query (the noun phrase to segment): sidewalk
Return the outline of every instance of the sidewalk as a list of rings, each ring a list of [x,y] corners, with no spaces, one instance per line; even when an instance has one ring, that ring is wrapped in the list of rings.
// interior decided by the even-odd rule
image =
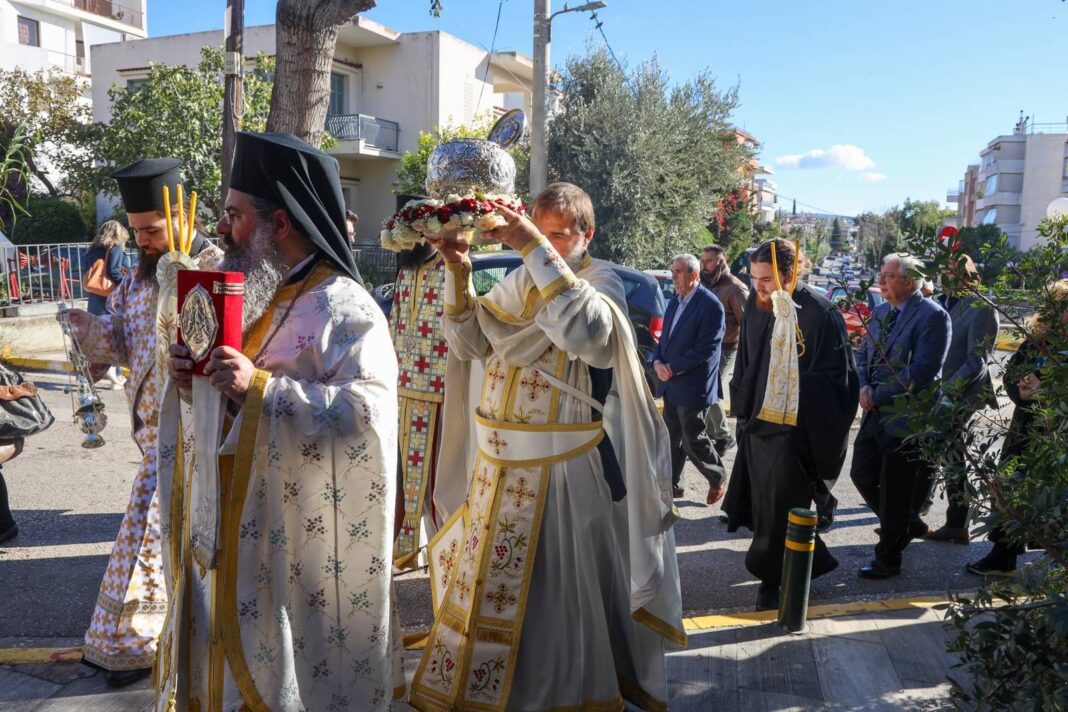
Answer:
[[[943,625],[943,599],[926,597],[811,607],[807,632],[789,636],[775,621],[775,612],[700,616],[688,619],[689,648],[668,656],[669,708],[682,711],[817,710],[931,710],[948,708],[949,684],[946,679],[955,660],[946,651],[947,634]],[[102,674],[78,663],[12,663],[29,658],[47,659],[51,649],[77,645],[79,640],[0,640],[0,711],[39,712],[139,712],[152,709],[153,693],[147,680],[126,690],[109,690]],[[410,680],[419,656],[418,651],[406,653],[405,670]],[[409,706],[398,702],[393,709],[406,710]]]

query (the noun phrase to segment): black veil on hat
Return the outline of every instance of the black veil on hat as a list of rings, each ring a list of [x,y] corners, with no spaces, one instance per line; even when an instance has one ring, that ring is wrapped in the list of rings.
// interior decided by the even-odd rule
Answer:
[[[318,250],[344,273],[364,285],[348,245],[345,206],[342,193],[337,160],[291,134],[238,132],[230,180],[231,188],[282,206],[300,231],[312,241]]]
[[[165,157],[144,159],[117,170],[109,175],[117,182],[125,211],[129,213],[137,213],[166,210],[163,204],[162,189],[165,185],[169,188],[172,202],[177,203],[177,187],[182,181],[179,168],[183,164],[178,158]]]

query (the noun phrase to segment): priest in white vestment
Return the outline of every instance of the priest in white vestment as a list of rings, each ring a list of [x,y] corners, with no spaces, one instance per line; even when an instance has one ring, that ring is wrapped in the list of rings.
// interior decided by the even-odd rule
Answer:
[[[348,245],[337,161],[290,135],[240,133],[222,225],[226,255],[219,269],[245,272],[244,341],[241,351],[222,345],[211,353],[205,377],[191,375],[188,348],[172,345],[171,380],[161,413],[160,461],[164,551],[171,608],[162,638],[157,682],[158,710],[380,710],[404,692],[391,601],[391,555],[394,519],[397,413],[397,364],[385,317],[360,284]],[[212,391],[226,395],[224,408],[211,412]],[[214,437],[218,448],[204,451]]]
[[[557,182],[533,200],[534,221],[502,208],[507,224],[489,234],[521,253],[524,263],[482,298],[475,296],[467,243],[450,234],[431,241],[446,259],[445,333],[452,356],[485,363],[479,400],[462,409],[463,398],[448,399],[449,389],[466,388],[466,382],[446,383],[446,419],[464,419],[477,431],[478,451],[465,504],[451,515],[430,547],[436,618],[412,684],[410,703],[420,710],[475,709],[495,710],[622,709],[624,698],[644,709],[666,709],[665,648],[685,646],[672,525],[678,516],[672,505],[668,435],[644,380],[627,312],[623,286],[610,265],[590,258],[586,249],[594,233],[593,207],[587,194],[573,185]],[[441,475],[467,479],[466,472]]]

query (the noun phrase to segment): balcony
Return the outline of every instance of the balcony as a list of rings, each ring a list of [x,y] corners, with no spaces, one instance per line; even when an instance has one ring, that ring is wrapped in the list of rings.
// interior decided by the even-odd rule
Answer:
[[[58,4],[115,21],[142,31],[145,29],[144,14],[139,7],[133,7],[109,0],[49,0],[48,4]]]
[[[957,189],[951,189],[947,191],[946,200],[949,203],[959,203],[960,199],[960,191]]]
[[[338,140],[339,144],[331,149],[330,153],[350,154],[354,153],[361,156],[391,158],[398,158],[399,123],[363,114],[338,114],[327,117],[325,129]]]

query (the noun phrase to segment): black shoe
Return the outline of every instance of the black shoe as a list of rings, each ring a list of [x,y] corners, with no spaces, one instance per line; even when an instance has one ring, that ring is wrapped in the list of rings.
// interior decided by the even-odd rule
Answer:
[[[1015,576],[1015,562],[1010,566],[1003,561],[987,556],[980,560],[966,565],[965,569],[970,573],[981,576],[1009,578]]]
[[[758,592],[755,611],[773,610],[779,610],[779,586],[774,584],[761,583]]]
[[[947,525],[935,530],[929,530],[924,538],[931,541],[948,542],[963,545],[968,545],[970,540],[968,528],[963,528],[951,527]]]
[[[815,579],[831,572],[837,569],[839,565],[839,561],[828,553],[826,557],[822,557],[818,560],[813,560],[813,567],[811,575],[811,579]]]
[[[4,530],[0,532],[0,543],[4,543],[17,537],[19,532],[18,525],[13,521],[10,526]]]
[[[733,436],[729,436],[726,438],[718,439],[713,442],[714,448],[721,459],[722,459],[727,451],[736,445],[736,441]]]
[[[674,486],[674,484],[672,488],[673,498],[680,498],[684,496],[685,492],[684,488],[680,486]]]
[[[722,514],[718,516],[718,521],[724,524],[729,524],[730,520],[729,516],[726,514]]]
[[[152,670],[150,667],[137,669],[118,671],[107,671],[106,676],[106,681],[110,687],[117,688],[128,686],[148,677],[151,675]]]
[[[822,533],[828,531],[833,524],[835,515],[839,500],[831,495],[829,498],[831,502],[828,507],[818,510],[818,517],[816,529],[817,533]]]
[[[901,569],[900,565],[892,567],[888,566],[877,560],[872,560],[869,564],[862,567],[858,570],[858,575],[863,578],[877,580],[890,578],[901,574]]]

